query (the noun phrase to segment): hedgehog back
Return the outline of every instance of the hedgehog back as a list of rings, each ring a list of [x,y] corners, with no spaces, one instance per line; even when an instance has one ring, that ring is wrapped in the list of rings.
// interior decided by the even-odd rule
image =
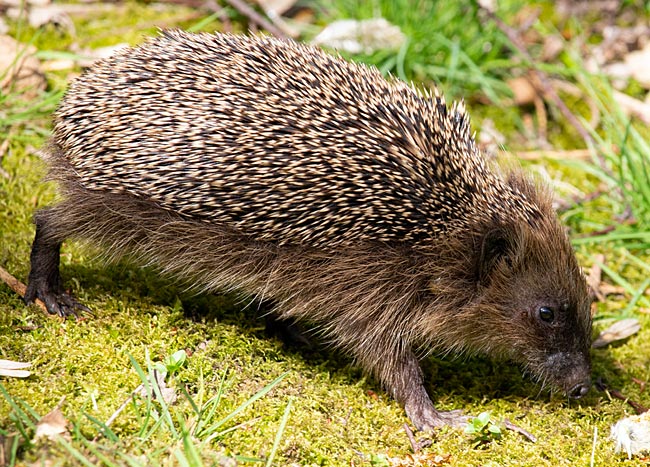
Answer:
[[[362,241],[425,243],[440,235],[471,227],[472,223],[534,217],[539,214],[537,205],[487,167],[470,136],[468,119],[458,107],[447,108],[442,97],[422,95],[400,81],[387,82],[375,69],[347,62],[315,48],[277,39],[188,33],[169,31],[141,46],[123,51],[95,65],[72,84],[56,114],[53,139],[83,187],[94,191],[127,194],[154,202],[185,217],[230,226],[257,239],[327,248]]]

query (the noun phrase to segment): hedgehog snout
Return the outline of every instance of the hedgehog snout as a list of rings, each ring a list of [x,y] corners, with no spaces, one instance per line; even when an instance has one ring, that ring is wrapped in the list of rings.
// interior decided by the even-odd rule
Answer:
[[[559,352],[549,356],[546,360],[545,365],[545,371],[550,377],[562,390],[567,396],[573,399],[577,399],[582,397],[587,394],[591,386],[591,367],[589,357],[579,353]]]
[[[587,394],[591,386],[591,380],[589,377],[588,379],[575,385],[571,389],[568,394],[569,398],[578,399],[582,397]]]

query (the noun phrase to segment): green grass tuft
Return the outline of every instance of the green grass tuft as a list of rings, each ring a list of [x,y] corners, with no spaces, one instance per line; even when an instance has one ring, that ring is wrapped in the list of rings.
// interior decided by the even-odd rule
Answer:
[[[353,0],[333,0],[326,9],[328,20],[336,18],[366,19],[380,17],[399,27],[408,39],[400,51],[380,51],[369,55],[361,54],[350,58],[375,65],[384,73],[390,73],[407,82],[414,80],[429,85],[438,84],[449,98],[460,98],[473,91],[479,91],[496,103],[511,92],[503,80],[513,63],[504,58],[504,49],[508,48],[508,41],[495,25],[487,21],[480,15],[478,5],[474,2],[447,2],[428,0],[378,0],[370,2],[360,2]]]

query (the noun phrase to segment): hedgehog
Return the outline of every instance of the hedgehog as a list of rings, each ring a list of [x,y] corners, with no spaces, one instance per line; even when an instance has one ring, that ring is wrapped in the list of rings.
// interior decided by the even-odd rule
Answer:
[[[590,389],[590,311],[586,284],[566,232],[553,209],[551,190],[516,167],[503,168],[485,159],[477,147],[462,103],[448,106],[439,91],[422,91],[396,79],[385,79],[377,69],[347,61],[311,46],[276,38],[170,31],[95,64],[71,84],[54,116],[53,134],[45,150],[49,179],[57,181],[60,201],[37,212],[26,303],[41,299],[50,313],[66,317],[89,310],[64,290],[59,269],[59,251],[64,239],[81,239],[100,244],[110,259],[127,256],[186,282],[198,291],[240,291],[271,303],[278,320],[300,323],[356,362],[404,407],[407,415],[418,430],[462,424],[466,417],[461,410],[438,411],[428,394],[419,360],[433,352],[440,354],[480,354],[516,362],[538,382],[578,399]]]

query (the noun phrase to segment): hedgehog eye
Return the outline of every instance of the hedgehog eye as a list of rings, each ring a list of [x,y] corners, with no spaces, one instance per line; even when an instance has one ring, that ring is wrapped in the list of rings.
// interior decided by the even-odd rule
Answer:
[[[541,320],[545,322],[549,323],[553,322],[554,318],[554,310],[549,307],[543,306],[539,308],[538,313]]]

